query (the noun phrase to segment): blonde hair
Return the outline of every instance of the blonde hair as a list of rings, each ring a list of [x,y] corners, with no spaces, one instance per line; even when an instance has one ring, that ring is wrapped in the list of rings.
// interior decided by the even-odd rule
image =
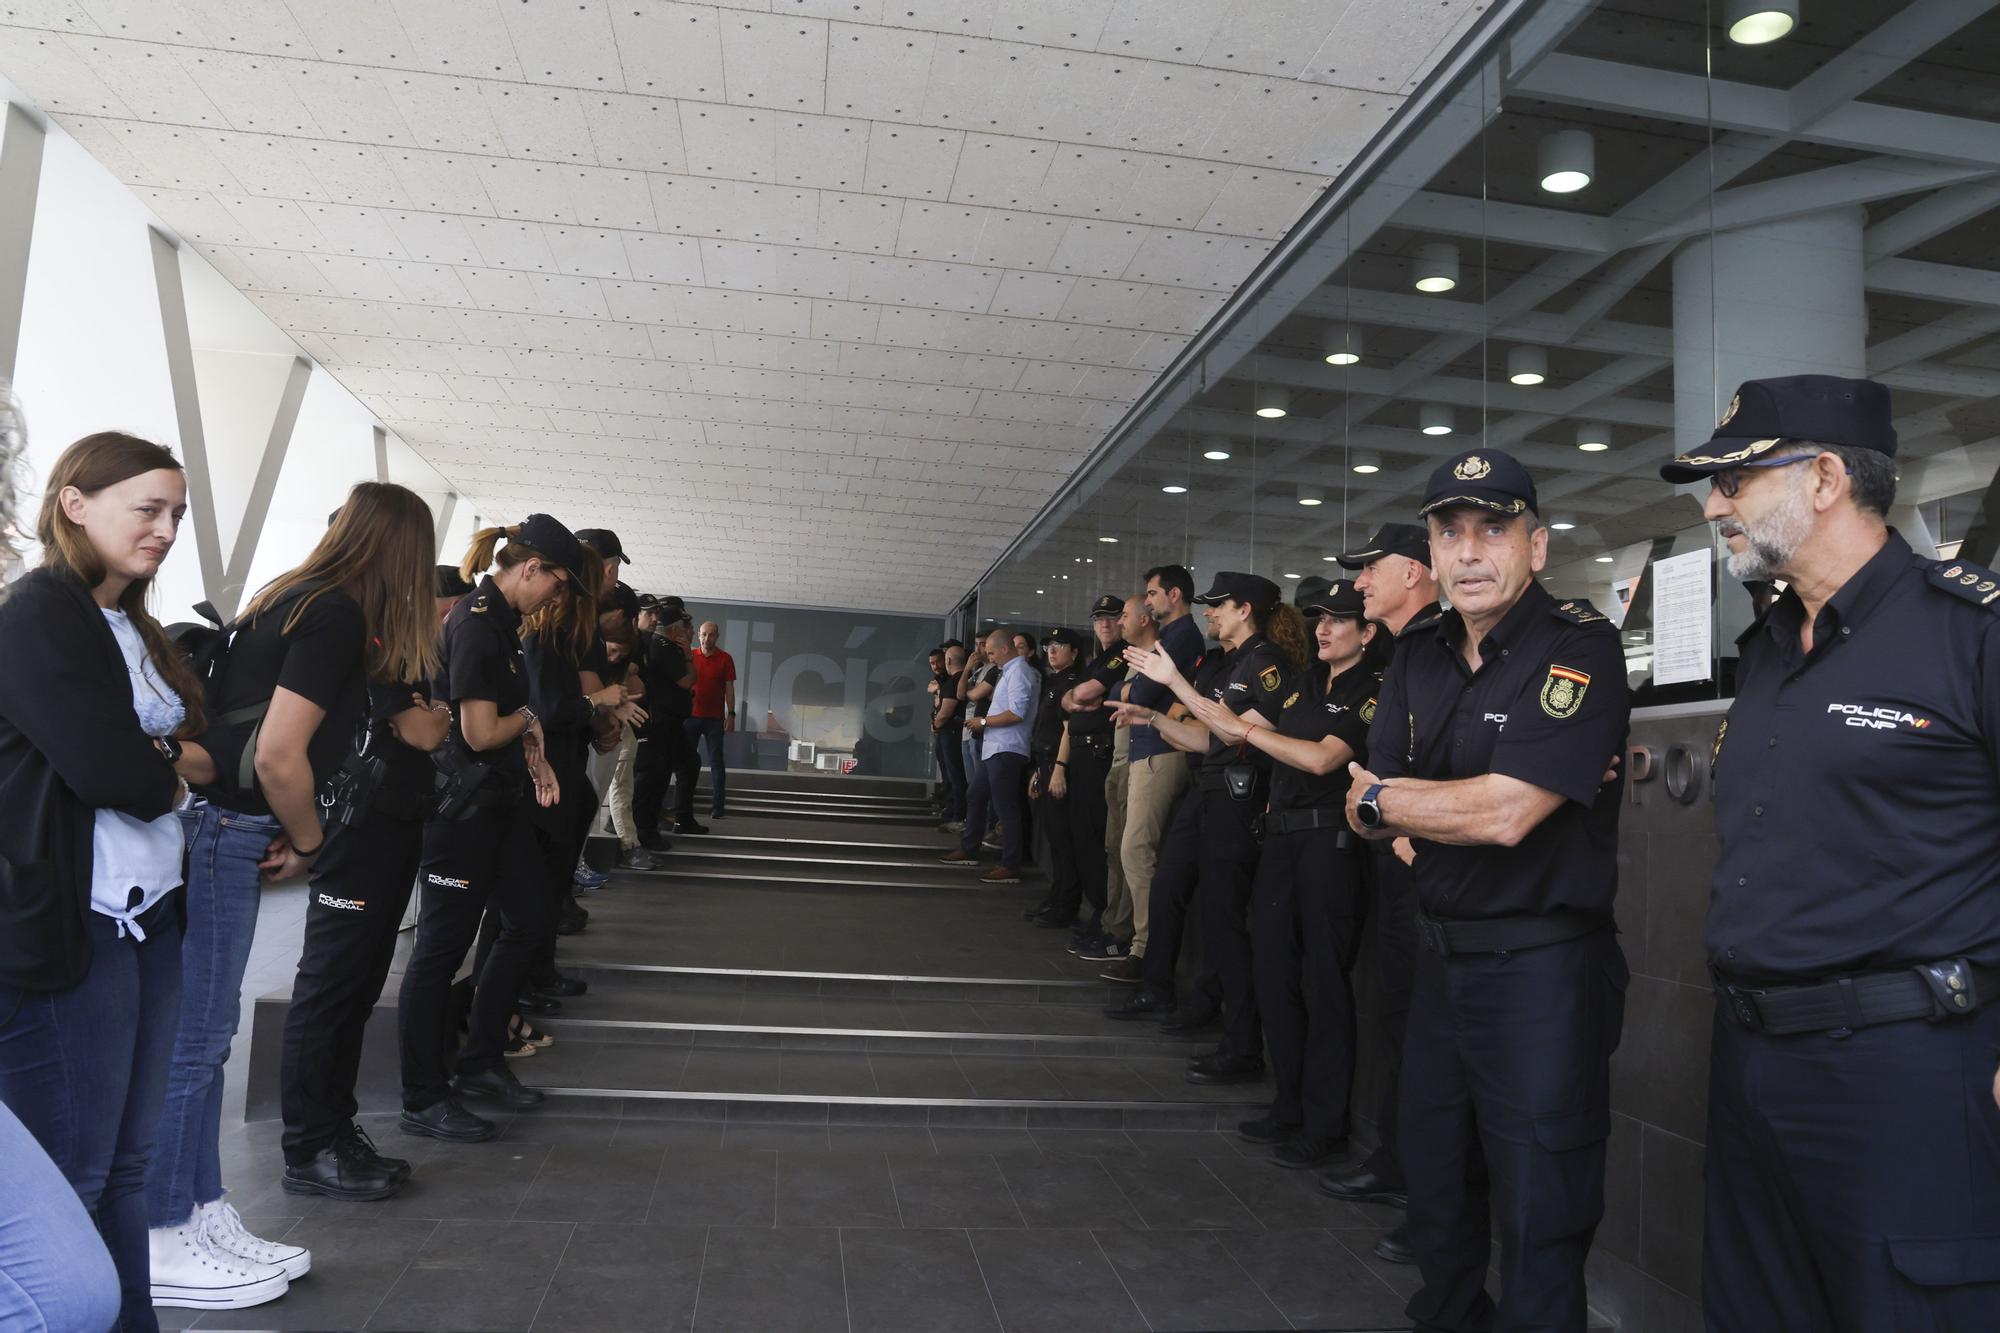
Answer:
[[[164,447],[125,433],[102,432],[81,438],[66,449],[49,474],[37,523],[37,536],[44,549],[42,567],[64,574],[92,590],[103,582],[109,570],[85,531],[62,510],[61,493],[70,486],[87,495],[156,470],[182,472],[181,463]],[[178,735],[197,736],[206,728],[204,689],[185,659],[145,607],[152,579],[132,579],[119,598],[118,605],[139,632],[149,658],[168,686],[180,697],[187,715]]]
[[[260,590],[242,614],[250,623],[298,589],[312,585],[293,605],[282,628],[289,633],[309,606],[329,589],[340,587],[359,604],[370,637],[365,656],[369,676],[381,680],[412,681],[429,678],[438,663],[438,625],[434,599],[434,524],[428,504],[413,492],[396,484],[370,481],[356,484],[307,559]]]

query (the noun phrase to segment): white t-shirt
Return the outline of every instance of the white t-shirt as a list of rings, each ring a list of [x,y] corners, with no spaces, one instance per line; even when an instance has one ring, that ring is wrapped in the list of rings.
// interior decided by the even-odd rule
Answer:
[[[91,896],[92,909],[119,922],[122,934],[128,930],[142,940],[144,936],[133,920],[154,906],[167,893],[181,885],[184,844],[179,816],[171,812],[149,822],[112,809],[95,810]],[[124,611],[101,611],[121,648],[132,684],[131,705],[146,735],[157,737],[168,736],[185,720],[186,710],[179,696],[162,678],[146,652],[142,636]]]

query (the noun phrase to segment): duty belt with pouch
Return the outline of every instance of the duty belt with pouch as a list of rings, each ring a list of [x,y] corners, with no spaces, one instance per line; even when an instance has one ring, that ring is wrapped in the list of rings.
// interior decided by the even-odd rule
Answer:
[[[492,764],[470,759],[448,739],[430,753],[436,771],[436,793],[435,816],[444,820],[462,819],[498,803],[491,792],[501,784],[487,781],[492,774]]]
[[[1357,845],[1359,840],[1348,825],[1343,808],[1310,808],[1268,812],[1261,816],[1262,832],[1265,837],[1323,828],[1334,828],[1340,830],[1335,846],[1340,850],[1347,850]]]
[[[1416,919],[1419,936],[1426,948],[1444,957],[1471,954],[1506,954],[1555,944],[1590,935],[1611,925],[1610,919],[1567,909],[1539,914],[1520,914],[1487,919],[1449,920],[1434,918],[1419,912]]]
[[[1759,987],[1733,983],[1711,966],[1715,989],[1734,1021],[1748,1029],[1778,1036],[1848,1030],[1920,1018],[1937,1021],[1973,1013],[2000,993],[2000,971],[1973,965],[1964,957],[1795,985]]]
[[[1099,757],[1110,756],[1114,747],[1114,737],[1109,734],[1100,734],[1079,733],[1073,730],[1069,733],[1073,752],[1078,750]]]

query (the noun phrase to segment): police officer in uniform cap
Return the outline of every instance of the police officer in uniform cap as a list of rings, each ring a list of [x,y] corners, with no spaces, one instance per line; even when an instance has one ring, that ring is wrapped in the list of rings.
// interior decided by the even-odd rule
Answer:
[[[1094,915],[1071,940],[1069,951],[1085,958],[1107,961],[1122,957],[1122,943],[1107,930],[1109,862],[1116,845],[1108,843],[1110,784],[1115,758],[1117,732],[1111,712],[1101,706],[1102,693],[1115,689],[1126,677],[1125,646],[1116,629],[1124,610],[1124,599],[1108,594],[1097,598],[1090,612],[1093,635],[1077,686],[1058,702],[1067,719],[1062,775],[1073,833],[1079,880],[1085,900],[1097,905]],[[1084,686],[1093,686],[1091,706],[1077,707]],[[1122,803],[1125,794],[1121,784],[1116,794]]]
[[[1263,1077],[1262,1030],[1256,1004],[1248,914],[1259,849],[1252,826],[1268,795],[1271,764],[1264,752],[1225,739],[1198,720],[1174,721],[1156,714],[1148,719],[1175,748],[1204,754],[1191,798],[1199,802],[1199,879],[1195,901],[1203,947],[1219,975],[1223,997],[1223,1032],[1217,1051],[1190,1064],[1187,1078],[1196,1083],[1249,1083]],[[1209,696],[1252,725],[1270,727],[1276,722],[1294,674],[1305,667],[1308,657],[1302,620],[1274,582],[1255,574],[1222,571],[1196,603],[1208,608],[1211,629],[1229,652],[1229,671]],[[1202,698],[1166,655],[1156,650],[1132,653],[1132,667],[1168,688],[1192,711]]]
[[[2000,574],[1965,561],[1920,557],[1884,520],[1894,497],[1896,444],[1888,389],[1875,382],[1813,375],[1744,382],[1711,440],[1661,468],[1669,482],[1709,481],[1705,511],[1728,543],[1730,573],[1789,587],[1742,637],[1736,696],[1715,740],[1713,792],[1719,843],[1705,943],[1716,988],[1707,1136],[1703,1303],[1711,1330],[1988,1330],[2000,1327],[2000,808]]]
[[[1623,780],[1604,771],[1624,746],[1630,707],[1617,628],[1585,602],[1557,602],[1536,579],[1548,552],[1532,479],[1514,458],[1482,449],[1449,459],[1433,472],[1421,508],[1452,609],[1427,626],[1407,628],[1386,675],[1368,740],[1371,771],[1356,764],[1347,803],[1351,825],[1369,839],[1412,838],[1420,941],[1400,1092],[1401,1163],[1408,1183],[1408,1231],[1424,1283],[1407,1308],[1421,1330],[1585,1327],[1585,1257],[1603,1208],[1603,1163],[1609,1128],[1609,1060],[1620,1035],[1628,970],[1615,936],[1616,828]],[[1501,1226],[1499,1309],[1486,1294],[1490,1214]]]
[[[1029,798],[1035,802],[1035,818],[1049,849],[1050,889],[1043,909],[1032,919],[1036,925],[1051,928],[1076,927],[1079,904],[1087,902],[1091,909],[1084,925],[1093,932],[1103,912],[1101,865],[1093,899],[1081,881],[1080,839],[1072,824],[1073,805],[1066,772],[1071,747],[1060,699],[1081,681],[1085,638],[1071,628],[1060,627],[1043,636],[1042,645],[1049,666],[1038,682],[1041,696],[1029,737],[1033,767],[1028,783]]]

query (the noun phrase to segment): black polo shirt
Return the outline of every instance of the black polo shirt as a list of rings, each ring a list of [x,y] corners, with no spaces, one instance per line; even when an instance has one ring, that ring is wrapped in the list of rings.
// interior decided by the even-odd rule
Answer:
[[[937,715],[946,701],[952,701],[954,705],[952,715],[939,725],[938,732],[956,739],[962,732],[964,724],[964,708],[956,699],[957,686],[960,674],[944,670],[934,677],[939,692],[933,702],[933,717]]]
[[[1126,644],[1122,639],[1099,651],[1083,670],[1080,683],[1097,682],[1103,686],[1106,700],[1114,698],[1117,690],[1127,678],[1128,668],[1125,657]],[[1112,711],[1101,703],[1097,708],[1068,714],[1070,732],[1073,737],[1112,737],[1116,729]]]
[[[1073,666],[1063,671],[1045,671],[1036,687],[1040,694],[1036,715],[1031,725],[1030,746],[1033,756],[1039,760],[1051,760],[1058,754],[1066,716],[1060,705],[1060,699],[1082,680],[1080,667]]]
[[[1381,676],[1364,659],[1328,682],[1324,668],[1300,673],[1274,721],[1280,736],[1314,742],[1333,736],[1346,743],[1365,767],[1368,729],[1375,716]],[[1351,779],[1345,763],[1321,776],[1273,759],[1269,809],[1276,811],[1340,807],[1344,804]]]
[[[395,736],[389,721],[395,716],[428,703],[429,685],[370,680],[367,686],[368,707],[367,740],[370,754],[384,759],[385,768],[382,780],[375,792],[371,807],[397,817],[415,817],[425,813],[434,797],[436,776],[429,754],[405,744]]]
[[[520,738],[494,751],[474,751],[464,742],[461,708],[467,698],[493,701],[498,716],[505,717],[529,702],[529,687],[518,636],[520,618],[506,600],[490,575],[453,607],[444,624],[439,665],[433,682],[432,697],[449,701],[454,723],[446,744],[456,747],[467,760],[491,764],[493,771],[524,777],[528,771]]]
[[[1887,542],[1819,611],[1810,655],[1799,646],[1804,606],[1790,590],[1742,638],[1737,694],[1715,742],[1714,795],[1720,842],[1706,932],[1708,953],[1716,967],[1745,980],[1790,981],[1960,957],[2000,967],[2000,616],[2000,575],[1961,562],[1924,560],[1892,531]]]
[[[1462,656],[1465,626],[1456,611],[1405,629],[1384,680],[1368,742],[1372,771],[1382,778],[1465,779],[1491,773],[1507,775],[1567,798],[1515,846],[1455,846],[1416,839],[1415,886],[1423,910],[1442,919],[1480,919],[1569,908],[1610,918],[1616,890],[1616,829],[1624,767],[1610,785],[1602,781],[1612,758],[1623,753],[1631,706],[1617,628],[1585,602],[1556,602],[1539,583],[1531,583],[1520,600],[1479,644],[1481,667],[1472,672]],[[1394,788],[1383,795],[1386,815],[1395,822]]]
[[[1227,672],[1211,676],[1205,693],[1239,716],[1255,709],[1266,721],[1276,722],[1290,688],[1291,671],[1280,652],[1262,634],[1254,634],[1234,650],[1227,653]],[[1269,756],[1245,743],[1226,742],[1213,735],[1200,767],[1217,771],[1239,760],[1261,768],[1269,768]]]

